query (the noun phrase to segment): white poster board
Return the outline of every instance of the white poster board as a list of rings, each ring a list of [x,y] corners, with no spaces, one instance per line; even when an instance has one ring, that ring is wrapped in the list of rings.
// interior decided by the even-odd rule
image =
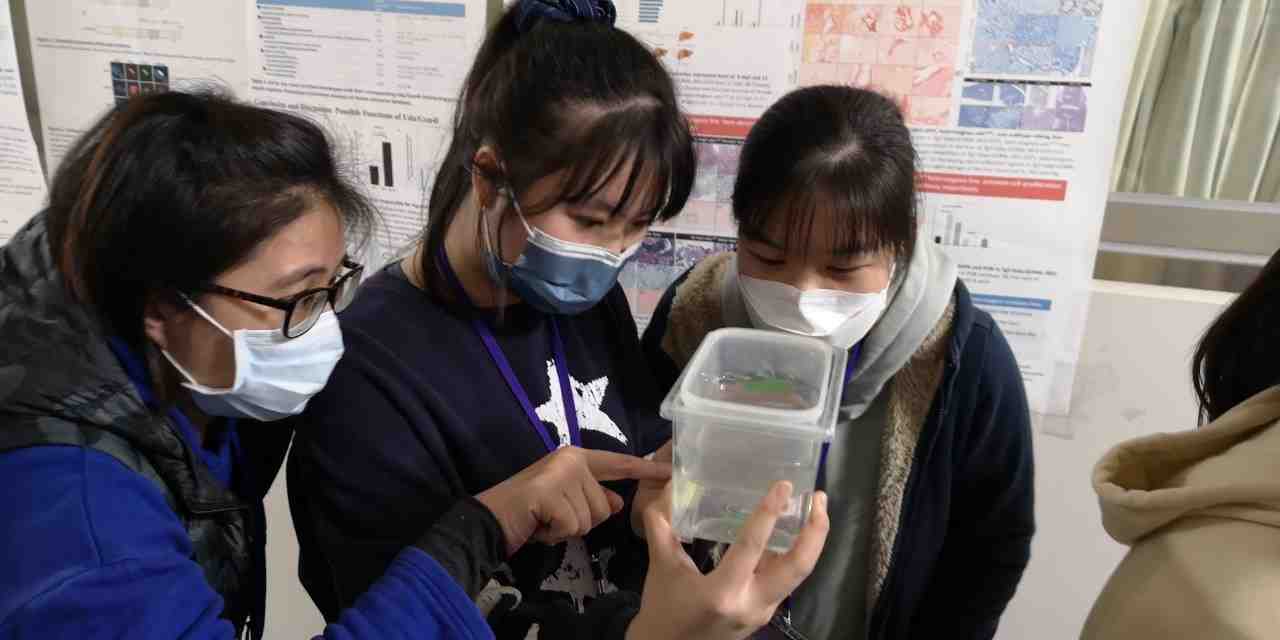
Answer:
[[[0,244],[4,243],[37,211],[43,206],[46,194],[46,182],[28,120],[15,46],[13,25],[9,7],[0,11]]]
[[[54,172],[72,143],[112,105],[134,95],[205,86],[219,86],[242,98],[247,88],[247,50],[244,15],[249,4],[244,0],[63,0],[26,3],[38,100],[47,167]]]
[[[622,24],[666,55],[699,133],[699,177],[689,207],[673,224],[652,234],[622,279],[640,324],[644,325],[666,286],[702,255],[732,248],[734,233],[729,207],[740,141],[763,108],[759,99],[787,85],[844,84],[873,88],[896,98],[906,115],[920,159],[919,187],[926,235],[956,259],[977,304],[997,318],[1019,359],[1033,412],[1060,415],[1068,410],[1122,108],[1146,3],[1134,0],[924,0],[888,3],[710,1],[696,4],[659,0],[629,0],[619,5]],[[707,78],[737,86],[703,108]],[[696,46],[706,23],[723,41],[705,51]],[[676,36],[658,40],[649,35],[659,27]],[[737,99],[742,86],[756,89],[748,98]],[[780,64],[792,65],[793,75],[776,71]]]
[[[254,46],[250,54],[250,97],[257,105],[306,114],[322,123],[337,141],[351,172],[366,185],[385,222],[374,240],[367,262],[375,266],[391,261],[417,240],[425,225],[429,190],[450,141],[453,111],[466,73],[485,34],[488,0],[257,0],[248,28]]]

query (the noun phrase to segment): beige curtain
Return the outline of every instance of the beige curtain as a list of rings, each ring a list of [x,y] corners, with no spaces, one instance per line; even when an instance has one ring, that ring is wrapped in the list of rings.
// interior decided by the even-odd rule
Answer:
[[[1117,191],[1163,194],[1195,198],[1280,202],[1280,0],[1150,0],[1121,130],[1112,188]]]

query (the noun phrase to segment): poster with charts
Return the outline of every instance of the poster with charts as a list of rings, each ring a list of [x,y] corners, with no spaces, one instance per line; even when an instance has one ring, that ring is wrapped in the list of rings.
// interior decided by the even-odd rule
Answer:
[[[1126,89],[1145,5],[1141,0],[913,0],[894,2],[807,2],[799,84],[845,84],[872,88],[893,97],[907,118],[919,156],[923,222],[928,240],[942,246],[956,260],[977,304],[996,318],[1018,357],[1033,412],[1061,415],[1069,411],[1072,384],[1086,316],[1089,288],[1107,194],[1107,183]]]
[[[74,140],[109,108],[132,97],[175,89],[219,87],[243,98],[247,87],[247,42],[244,18],[250,4],[245,0],[64,0],[26,2],[37,98],[41,116],[46,165],[53,173]]]
[[[35,142],[29,125],[15,47],[13,25],[10,10],[6,7],[0,11],[0,244],[4,243],[44,205],[46,185]]]
[[[374,268],[406,253],[424,230],[430,187],[449,144],[453,110],[466,73],[485,33],[488,0],[257,0],[246,27],[250,34],[249,95],[257,105],[302,113],[322,123],[338,143],[350,172],[363,181],[384,219],[363,259]]]
[[[804,12],[804,0],[713,0],[693,2],[682,0],[621,0],[617,2],[618,24],[651,48],[674,76],[681,101],[697,135],[698,177],[690,202],[679,217],[659,227],[661,231],[731,238],[736,234],[729,204],[741,144],[752,124],[773,102],[797,86]]]

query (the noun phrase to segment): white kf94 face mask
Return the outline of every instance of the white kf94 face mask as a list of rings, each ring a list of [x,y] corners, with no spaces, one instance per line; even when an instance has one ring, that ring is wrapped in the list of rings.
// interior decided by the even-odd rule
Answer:
[[[739,274],[739,280],[749,316],[756,327],[776,330],[794,334],[820,338],[838,348],[849,349],[865,337],[887,308],[888,285],[878,292],[853,292],[825,289],[813,289],[803,290],[785,283],[748,277]],[[891,270],[889,281],[894,277]]]
[[[310,399],[321,391],[344,352],[344,344],[338,318],[332,311],[325,311],[310,330],[296,338],[285,338],[283,329],[267,330],[228,330],[194,302],[184,297],[187,303],[204,318],[233,340],[234,348],[235,380],[230,387],[221,389],[209,387],[200,383],[166,351],[161,352],[186,380],[182,385],[189,390],[197,407],[210,416],[273,421],[300,414]]]

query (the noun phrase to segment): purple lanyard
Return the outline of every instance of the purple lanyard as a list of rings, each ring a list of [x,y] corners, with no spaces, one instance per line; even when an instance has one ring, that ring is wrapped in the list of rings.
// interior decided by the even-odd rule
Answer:
[[[862,342],[860,341],[851,349],[844,376],[844,386],[847,386],[856,372],[859,363],[862,350]],[[825,442],[822,447],[819,464],[816,485],[816,489],[825,489],[825,479],[827,458],[830,445],[829,441]],[[775,621],[780,620],[790,631],[792,622],[791,613],[792,599],[789,595],[784,601],[774,617]],[[752,635],[753,639],[762,636]],[[843,393],[843,386],[840,391]]]
[[[842,394],[844,389],[848,385],[855,373],[859,363],[862,350],[862,343],[861,341],[852,348],[848,359],[844,376],[843,386],[841,388]],[[817,488],[821,489],[825,488],[825,481],[826,465],[830,444],[829,442],[825,442],[822,447],[819,464],[817,478]]]
[[[538,417],[526,391],[519,381],[488,323],[477,316],[471,319],[473,328],[484,344],[493,362],[501,372],[509,389],[521,406],[529,423],[540,437],[548,452],[553,452],[559,448],[543,421]],[[550,329],[550,343],[557,372],[569,433],[569,445],[582,446],[575,401],[570,381],[564,347],[557,318],[553,314],[549,317]],[[440,264],[460,299],[470,306],[474,306],[449,262],[442,246],[438,257]]]

